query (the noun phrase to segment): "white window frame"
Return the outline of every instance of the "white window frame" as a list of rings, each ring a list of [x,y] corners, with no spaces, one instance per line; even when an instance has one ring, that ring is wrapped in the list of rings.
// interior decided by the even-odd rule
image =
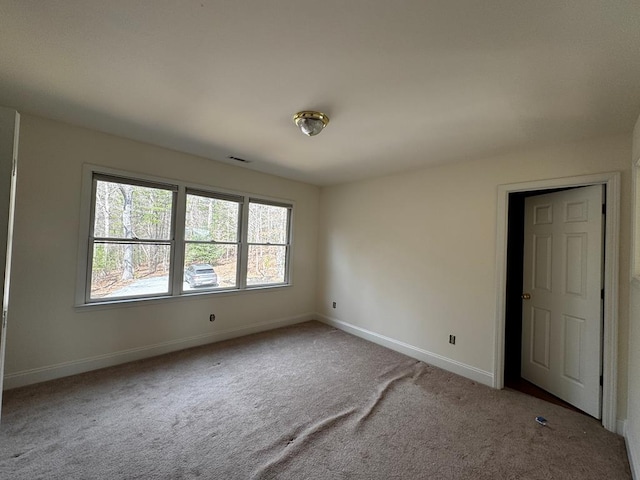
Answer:
[[[113,244],[128,243],[133,245],[156,244],[168,245],[170,249],[169,256],[171,260],[169,279],[174,276],[175,260],[175,253],[176,209],[178,186],[172,184],[153,182],[127,177],[112,175],[108,175],[98,172],[94,172],[91,176],[91,189],[89,235],[87,247],[87,260],[88,266],[85,290],[85,303],[93,303],[100,302],[100,299],[91,299],[91,294],[92,260],[96,243]],[[124,184],[158,189],[172,192],[172,204],[170,234],[169,239],[147,239],[115,237],[96,237],[94,232],[95,224],[96,190],[98,181],[117,182]],[[168,292],[164,292],[135,297],[115,297],[118,298],[147,298],[167,296],[172,294],[172,285],[169,281]]]
[[[246,221],[245,235],[244,239],[246,240],[244,243],[246,251],[242,256],[247,262],[249,257],[248,252],[250,246],[276,246],[285,247],[285,267],[284,282],[265,284],[256,284],[249,286],[246,285],[248,269],[246,264],[242,270],[245,274],[243,278],[245,288],[253,288],[268,287],[282,285],[287,285],[289,282],[291,241],[292,233],[292,205],[279,202],[266,200],[261,198],[251,197],[247,203],[247,212],[244,218]],[[272,243],[257,243],[248,241],[248,232],[249,208],[251,203],[288,208],[286,232],[286,242],[282,244]]]
[[[85,163],[82,174],[82,187],[80,211],[80,221],[75,306],[80,307],[129,303],[145,301],[174,299],[205,295],[237,294],[250,291],[292,286],[292,269],[293,229],[295,202],[291,200],[269,197],[177,180],[126,171]],[[150,187],[175,189],[173,205],[169,286],[169,294],[150,294],[136,297],[90,298],[93,245],[93,231],[95,200],[94,177]],[[234,198],[240,203],[239,224],[237,282],[237,287],[209,289],[195,292],[183,289],[183,277],[185,246],[186,197],[187,193],[215,198]],[[280,283],[253,285],[247,286],[248,240],[248,219],[250,202],[254,202],[288,208],[288,215],[285,274],[285,281]]]
[[[246,197],[241,195],[224,194],[219,192],[214,192],[206,190],[186,188],[185,199],[186,203],[186,195],[200,196],[215,199],[232,201],[237,202],[239,206],[238,211],[238,219],[237,242],[197,241],[182,239],[182,253],[186,252],[186,248],[187,244],[233,245],[237,245],[236,274],[236,286],[224,289],[216,288],[216,291],[227,290],[238,290],[241,286],[241,258],[243,234],[242,224],[244,208],[246,201]],[[191,291],[184,291],[182,281],[179,286],[181,293],[185,294],[196,293]],[[184,257],[182,257],[180,264],[184,265]],[[180,232],[184,234],[186,227]],[[181,225],[187,225],[184,220]],[[185,206],[185,216],[186,214],[186,204]]]

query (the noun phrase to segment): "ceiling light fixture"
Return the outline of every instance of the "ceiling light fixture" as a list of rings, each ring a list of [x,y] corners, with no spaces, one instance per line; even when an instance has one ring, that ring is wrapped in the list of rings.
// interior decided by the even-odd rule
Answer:
[[[314,136],[320,133],[326,126],[329,122],[329,118],[323,113],[314,111],[303,111],[296,113],[293,117],[293,121],[306,136]]]

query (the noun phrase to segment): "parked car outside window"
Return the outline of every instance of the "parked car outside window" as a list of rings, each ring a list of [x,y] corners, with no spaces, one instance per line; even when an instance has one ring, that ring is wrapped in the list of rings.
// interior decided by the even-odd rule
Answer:
[[[208,286],[217,287],[218,285],[218,277],[212,266],[208,264],[196,264],[188,267],[185,271],[185,280],[190,287]]]

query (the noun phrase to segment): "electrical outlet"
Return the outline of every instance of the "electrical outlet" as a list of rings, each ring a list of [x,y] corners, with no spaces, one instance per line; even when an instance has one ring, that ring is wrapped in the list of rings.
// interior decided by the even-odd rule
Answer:
[[[215,321],[216,317],[215,314],[212,313],[211,315],[210,313],[209,320],[211,322]]]
[[[332,304],[333,309],[336,309],[337,308],[337,304],[338,303],[334,302]]]
[[[455,345],[456,338],[455,335],[449,335],[449,343],[453,345]]]

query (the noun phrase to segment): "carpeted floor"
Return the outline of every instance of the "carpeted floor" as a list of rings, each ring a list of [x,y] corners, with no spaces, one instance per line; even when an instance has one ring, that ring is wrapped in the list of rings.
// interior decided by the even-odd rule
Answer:
[[[631,479],[623,439],[605,430],[595,419],[514,391],[497,391],[414,360],[316,322],[311,322],[6,392],[0,436],[0,479],[16,479],[341,479]],[[549,419],[545,428],[533,420],[539,414]]]

